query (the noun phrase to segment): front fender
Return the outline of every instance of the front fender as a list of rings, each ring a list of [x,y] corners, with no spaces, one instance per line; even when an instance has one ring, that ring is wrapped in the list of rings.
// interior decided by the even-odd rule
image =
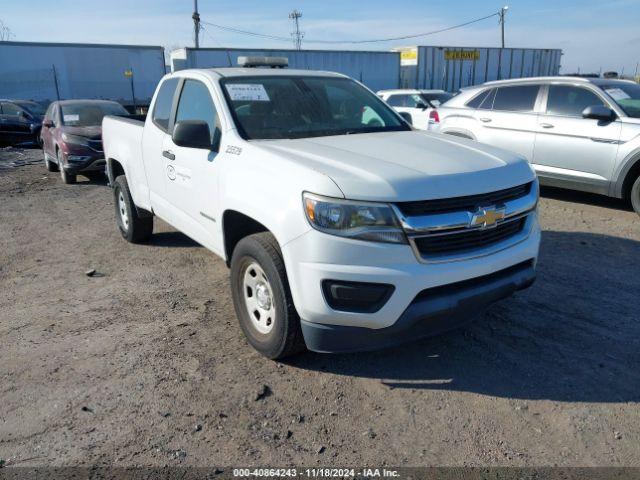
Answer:
[[[241,156],[226,159],[221,164],[220,186],[221,214],[228,210],[234,210],[249,217],[265,226],[275,237],[281,247],[311,229],[303,212],[302,193],[308,191],[322,195],[340,198],[344,195],[334,182],[327,176],[277,156],[246,146]]]

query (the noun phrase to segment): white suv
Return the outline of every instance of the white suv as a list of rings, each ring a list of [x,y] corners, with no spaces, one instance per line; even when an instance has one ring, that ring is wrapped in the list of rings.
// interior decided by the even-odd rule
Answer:
[[[624,80],[563,77],[545,77],[489,82],[477,87],[467,88],[438,110],[440,122],[436,129],[442,133],[464,137],[517,152],[526,158],[536,170],[541,183],[573,189],[593,192],[619,198],[630,199],[636,212],[640,213],[640,85]]]
[[[453,95],[443,90],[425,90],[397,89],[395,90],[382,90],[377,92],[378,97],[379,96],[398,112],[404,113],[403,117],[408,121],[416,128],[422,130],[429,130],[436,119],[435,109],[453,97]]]

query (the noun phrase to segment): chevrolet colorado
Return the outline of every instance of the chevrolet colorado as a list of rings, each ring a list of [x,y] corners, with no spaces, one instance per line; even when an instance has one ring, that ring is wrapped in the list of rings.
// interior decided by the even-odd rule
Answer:
[[[145,122],[109,116],[103,120],[103,141],[108,174],[114,193],[117,225],[124,239],[134,243],[150,239],[155,215],[225,259],[230,269],[231,290],[239,324],[250,344],[265,356],[276,359],[307,349],[320,352],[362,351],[386,347],[451,329],[469,320],[492,303],[532,284],[541,236],[537,218],[538,182],[529,164],[519,155],[464,139],[416,131],[376,95],[357,82],[338,73],[259,68],[224,68],[181,71],[165,76],[159,84]]]

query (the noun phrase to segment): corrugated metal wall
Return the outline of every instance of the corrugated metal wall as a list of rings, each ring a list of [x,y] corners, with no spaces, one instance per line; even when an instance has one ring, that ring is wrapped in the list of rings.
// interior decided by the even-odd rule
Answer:
[[[559,75],[562,51],[557,49],[482,48],[466,47],[423,47],[418,47],[418,66],[403,66],[402,86],[406,88],[440,89],[455,92],[461,88],[493,80],[534,76]],[[467,58],[460,59],[463,55]]]
[[[186,48],[186,61],[183,65],[178,61],[172,61],[172,65],[188,68],[236,67],[238,56],[274,56],[287,57],[289,61],[289,68],[314,70],[333,71],[345,74],[360,81],[374,91],[382,89],[398,88],[400,80],[400,54],[396,52],[335,51],[307,50],[241,49],[190,49]],[[178,49],[177,56],[182,55]]]
[[[130,79],[124,75],[125,70],[132,68],[136,101],[138,105],[149,103],[159,80],[165,74],[164,51],[163,47],[148,47],[105,45],[31,43],[24,42],[0,42],[0,97],[48,102],[57,99],[59,93],[60,99],[106,99],[115,100],[127,105],[132,103]]]

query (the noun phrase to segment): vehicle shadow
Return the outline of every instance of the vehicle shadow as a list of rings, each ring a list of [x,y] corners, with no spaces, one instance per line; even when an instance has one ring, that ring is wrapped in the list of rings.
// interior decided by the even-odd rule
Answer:
[[[98,172],[94,173],[83,174],[81,173],[77,175],[77,184],[82,185],[82,184],[87,185],[92,185],[109,186],[108,180],[107,176],[101,173]]]
[[[545,198],[551,198],[557,200],[575,203],[579,203],[613,209],[628,211],[633,211],[630,202],[624,200],[591,193],[546,186],[540,186],[540,195]]]
[[[186,248],[191,247],[201,247],[201,245],[186,235],[178,231],[170,231],[166,232],[154,232],[147,244],[148,246],[159,247],[182,247]]]
[[[550,231],[544,232],[537,281],[533,287],[497,304],[465,329],[384,351],[344,355],[322,355],[310,353],[293,359],[288,363],[299,368],[350,376],[377,379],[391,388],[461,391],[515,399],[543,399],[572,402],[640,402],[640,242],[596,234]]]

